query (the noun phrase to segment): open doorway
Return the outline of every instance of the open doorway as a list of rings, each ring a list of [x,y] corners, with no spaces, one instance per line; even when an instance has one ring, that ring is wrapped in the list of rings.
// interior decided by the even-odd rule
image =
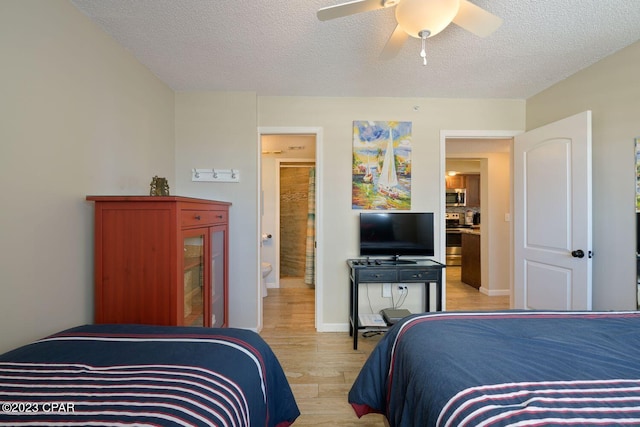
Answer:
[[[317,153],[318,133],[313,129],[279,129],[260,129],[260,190],[260,219],[261,241],[259,250],[261,270],[261,295],[266,298],[284,288],[297,288],[305,292],[305,298],[313,298],[316,314],[321,301],[315,296],[319,293],[318,266],[320,262],[317,255],[316,246],[320,213],[318,207]],[[262,317],[270,314],[260,310],[262,324],[269,325],[268,319]],[[314,313],[312,327],[316,326],[318,317]],[[282,322],[285,317],[277,321]]]
[[[276,187],[278,206],[278,238],[276,244],[278,277],[276,279],[279,288],[308,288],[313,289],[315,285],[315,177],[315,158],[307,159],[280,159],[276,160],[278,177]]]
[[[457,242],[460,257],[454,265],[446,266],[447,310],[493,310],[510,308],[512,251],[511,200],[511,171],[513,138],[499,135],[491,136],[466,132],[462,135],[449,134],[444,140],[444,170],[447,177],[443,177],[445,187],[455,187],[455,183],[467,190],[465,202],[457,206],[445,203],[445,235],[445,246],[453,222],[459,222],[462,235],[457,235],[458,239],[451,239],[452,244]],[[452,252],[450,247],[445,252]]]

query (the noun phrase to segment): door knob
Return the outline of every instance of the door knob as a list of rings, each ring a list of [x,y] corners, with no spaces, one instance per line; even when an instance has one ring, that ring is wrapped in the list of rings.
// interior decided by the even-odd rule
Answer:
[[[585,254],[583,250],[579,249],[571,252],[571,255],[574,257],[579,258],[583,258]]]

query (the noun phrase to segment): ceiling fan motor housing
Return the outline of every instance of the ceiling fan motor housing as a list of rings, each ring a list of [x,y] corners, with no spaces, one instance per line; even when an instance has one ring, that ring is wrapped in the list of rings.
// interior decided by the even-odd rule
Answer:
[[[460,0],[401,0],[396,7],[395,12],[397,22],[404,31],[411,36],[416,38],[420,38],[420,32],[427,29],[430,33],[429,37],[436,35],[449,25],[456,16],[460,6]]]

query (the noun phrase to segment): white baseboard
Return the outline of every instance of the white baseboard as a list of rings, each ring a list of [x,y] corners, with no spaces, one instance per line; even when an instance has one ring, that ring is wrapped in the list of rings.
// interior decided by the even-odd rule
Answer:
[[[349,332],[349,324],[347,323],[325,323],[318,326],[317,331],[319,332]]]
[[[509,296],[510,294],[510,290],[506,289],[494,290],[490,290],[481,286],[478,291],[488,296]]]

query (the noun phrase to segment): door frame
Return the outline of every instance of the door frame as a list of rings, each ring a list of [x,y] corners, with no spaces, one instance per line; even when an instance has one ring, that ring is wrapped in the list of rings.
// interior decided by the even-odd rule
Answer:
[[[446,200],[444,190],[446,186],[445,180],[446,170],[446,139],[512,139],[525,131],[521,130],[440,130],[440,173],[439,177],[440,199],[440,260],[446,260],[446,230],[445,224]],[[511,295],[511,300],[513,300],[513,291],[514,277],[512,261],[513,259],[513,220],[510,223],[510,234],[509,251],[510,255],[509,270],[509,288]],[[446,267],[443,271],[443,297],[443,310],[446,310]],[[510,177],[510,202],[509,211],[513,213],[513,172]]]
[[[257,195],[258,199],[257,208],[257,227],[258,231],[256,240],[257,250],[257,265],[260,266],[261,258],[261,238],[262,234],[261,225],[263,201],[262,196],[262,173],[261,169],[262,143],[261,139],[263,135],[315,135],[315,194],[315,224],[316,228],[315,243],[316,247],[315,268],[315,330],[321,330],[323,323],[323,275],[322,236],[323,201],[322,182],[322,153],[323,129],[319,127],[258,127],[257,160]],[[263,328],[263,301],[261,287],[261,268],[258,268],[257,286],[258,308],[258,332]]]

